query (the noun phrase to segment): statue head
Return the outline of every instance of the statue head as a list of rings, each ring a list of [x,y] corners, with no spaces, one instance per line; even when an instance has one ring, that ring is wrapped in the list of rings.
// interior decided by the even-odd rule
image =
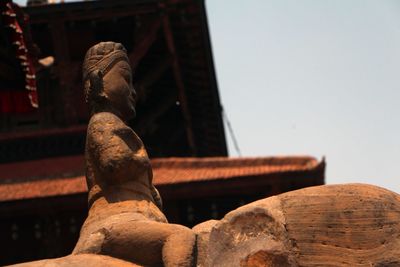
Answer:
[[[126,51],[122,44],[111,42],[102,42],[90,48],[86,54],[83,65],[83,78],[85,97],[86,101],[89,105],[92,114],[102,112],[112,112],[125,121],[131,119],[136,115],[135,104],[136,93],[132,84],[132,73]]]

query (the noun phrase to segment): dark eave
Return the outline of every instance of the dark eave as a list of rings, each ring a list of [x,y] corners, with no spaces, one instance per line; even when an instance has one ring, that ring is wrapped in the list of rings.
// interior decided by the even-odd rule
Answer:
[[[143,139],[152,157],[191,156],[203,157],[212,156],[227,156],[227,150],[221,109],[209,35],[204,1],[190,0],[159,1],[153,0],[114,0],[112,1],[100,1],[78,2],[41,6],[28,7],[23,10],[29,14],[33,38],[40,48],[44,56],[51,55],[55,57],[55,72],[60,81],[59,87],[46,89],[52,94],[61,94],[53,100],[49,98],[48,103],[41,102],[47,110],[54,110],[50,117],[53,121],[45,127],[75,127],[75,125],[86,125],[88,116],[83,100],[80,76],[80,68],[85,51],[96,42],[112,40],[123,43],[127,49],[133,66],[135,85],[139,95],[144,96],[138,103],[138,115],[131,125]],[[63,151],[32,157],[37,159],[54,155],[63,156]],[[33,138],[29,142],[41,152],[41,145],[34,144]],[[40,136],[42,129],[38,127],[32,130]],[[0,162],[10,162],[6,154]],[[75,152],[70,151],[64,155],[70,155]],[[25,160],[19,158],[15,155],[15,160]]]

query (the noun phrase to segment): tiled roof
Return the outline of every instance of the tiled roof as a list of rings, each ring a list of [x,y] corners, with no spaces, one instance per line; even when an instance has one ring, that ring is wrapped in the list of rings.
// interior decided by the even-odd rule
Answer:
[[[246,158],[228,158],[224,157],[206,158],[167,158],[153,159],[152,161],[154,180],[154,184],[158,186],[181,184],[186,184],[194,182],[224,180],[235,178],[248,177],[255,176],[268,178],[268,176],[281,173],[287,173],[304,172],[317,170],[325,162],[319,162],[315,159],[311,157],[302,157],[268,157]],[[45,160],[40,160],[7,164],[0,164],[0,201],[8,201],[74,194],[85,193],[87,189],[84,175],[83,174],[84,158],[81,156],[73,156],[71,157],[53,158]]]
[[[28,199],[56,196],[67,195],[81,193],[86,192],[87,188],[85,180],[83,176],[78,176],[78,177],[46,179],[16,183],[0,184],[0,201],[8,201]]]
[[[311,157],[269,157],[247,158],[236,158],[214,157],[212,158],[178,158],[156,159],[152,161],[155,184],[168,184],[185,183],[211,180],[228,179],[238,177],[255,176],[266,175],[276,173],[299,171],[306,171],[314,169],[318,166],[319,162],[315,159]]]

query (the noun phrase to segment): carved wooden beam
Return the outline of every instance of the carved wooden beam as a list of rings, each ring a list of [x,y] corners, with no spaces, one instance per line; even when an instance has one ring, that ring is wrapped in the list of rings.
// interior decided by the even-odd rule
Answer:
[[[137,97],[138,101],[145,102],[148,94],[150,93],[151,87],[154,84],[159,80],[168,68],[170,68],[172,63],[173,59],[171,55],[167,55],[157,63],[155,68],[151,68],[151,71],[150,71],[141,77],[144,77],[133,85],[137,93]]]
[[[133,70],[136,69],[136,68],[140,61],[147,53],[152,44],[154,43],[157,37],[157,34],[160,28],[161,24],[161,18],[157,18],[150,22],[148,26],[144,26],[141,28],[143,29],[138,32],[138,37],[137,38],[135,37],[136,40],[138,40],[129,56],[130,63]]]
[[[181,128],[182,127],[178,127],[174,129],[172,133],[169,134],[169,137],[166,143],[165,142],[165,147],[168,149],[174,150],[177,145],[181,145],[181,139],[184,138],[185,133],[185,129]]]
[[[51,20],[49,24],[51,35],[53,40],[55,56],[56,58],[59,62],[58,64],[63,64],[70,61],[70,57],[68,45],[67,34],[65,26],[65,22],[61,19],[56,19],[58,20]]]
[[[49,21],[49,25],[53,43],[54,47],[54,55],[56,60],[55,69],[56,73],[59,78],[60,83],[59,85],[60,89],[58,93],[62,95],[63,102],[62,113],[61,110],[57,116],[65,123],[70,125],[76,122],[77,117],[74,108],[74,102],[71,96],[71,89],[72,85],[70,81],[72,76],[73,77],[77,75],[77,69],[71,68],[71,60],[67,36],[67,31],[65,26],[65,22],[62,18]]]
[[[135,128],[137,131],[139,135],[145,135],[148,130],[150,129],[154,122],[170,108],[176,103],[176,98],[178,97],[174,94],[170,94],[170,95],[164,98],[163,101],[160,101],[159,105],[155,106],[151,111],[147,113],[138,120],[135,126]]]
[[[186,93],[181,71],[176,52],[176,50],[173,36],[169,19],[170,18],[166,15],[162,18],[164,34],[168,49],[170,53],[173,57],[173,61],[172,66],[175,80],[178,90],[178,96],[182,109],[183,115],[185,122],[185,126],[187,134],[188,142],[190,148],[193,156],[197,155],[197,149],[195,143],[194,136],[192,128],[192,123],[189,109],[188,107]]]
[[[112,5],[113,1],[92,1],[89,3],[84,2],[65,5],[53,5],[41,6],[40,8],[32,7],[25,7],[24,11],[30,15],[30,23],[33,24],[47,23],[49,19],[57,19],[65,21],[99,20],[105,20],[119,17],[123,17],[156,13],[158,8],[156,4],[148,6],[137,6],[129,5],[128,7],[123,5]],[[108,8],[104,4],[111,4]]]

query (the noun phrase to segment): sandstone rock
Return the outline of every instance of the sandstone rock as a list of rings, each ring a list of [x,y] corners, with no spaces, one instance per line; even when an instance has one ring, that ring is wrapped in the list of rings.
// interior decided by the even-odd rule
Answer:
[[[60,258],[52,259],[48,259],[30,262],[23,263],[9,266],[16,267],[96,267],[100,266],[115,267],[141,267],[138,265],[118,259],[106,256],[90,254],[81,254],[79,255],[72,255]]]
[[[191,229],[196,233],[197,237],[197,266],[209,266],[208,257],[207,255],[208,251],[207,249],[208,247],[210,232],[215,225],[215,224],[219,222],[218,220],[211,220],[204,222],[197,225]]]
[[[197,226],[193,229],[199,234],[198,255],[198,266],[400,266],[400,195],[376,186],[357,184],[311,187],[260,200],[239,208],[229,213],[220,221]]]

